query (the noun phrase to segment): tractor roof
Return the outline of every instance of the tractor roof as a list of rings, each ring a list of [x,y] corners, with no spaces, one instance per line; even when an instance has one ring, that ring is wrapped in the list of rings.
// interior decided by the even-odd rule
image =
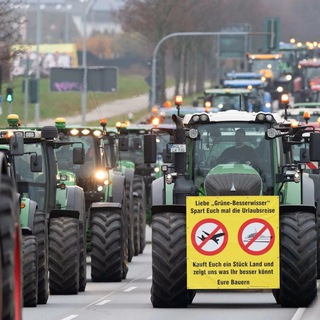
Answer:
[[[130,124],[126,126],[120,128],[120,132],[123,133],[139,133],[143,134],[147,132],[150,132],[153,127],[153,125],[151,124]]]
[[[257,121],[257,115],[259,114],[272,115],[275,121],[279,123],[284,121],[278,113],[264,113],[262,112],[256,113],[244,111],[233,110],[229,110],[227,111],[222,111],[215,113],[207,113],[209,122],[231,122],[238,121],[249,122],[253,122]],[[183,123],[186,124],[190,123],[192,118],[195,114],[186,114],[183,120]],[[203,114],[196,114],[200,116]]]
[[[196,113],[205,112],[205,108],[203,107],[184,106],[182,106],[179,108],[179,112],[181,116],[182,116],[189,113]],[[177,114],[177,109],[173,107],[168,109],[167,108],[163,108],[159,109],[159,115],[165,117],[169,117],[174,114]]]
[[[254,54],[251,53],[247,54],[247,57],[252,60],[274,60],[281,59],[283,55],[280,53],[266,54],[268,53],[262,54]]]
[[[226,74],[226,77],[231,80],[232,79],[261,79],[261,78],[263,75],[259,73],[253,72],[231,72]]]
[[[251,92],[251,90],[246,88],[219,88],[215,89],[207,89],[203,92],[207,95],[211,94],[216,95],[233,95],[246,94],[250,94]]]
[[[320,102],[302,102],[298,103],[294,103],[292,106],[293,109],[300,108],[314,109],[318,109],[319,112],[320,110]]]
[[[0,139],[8,139],[8,136],[10,136],[10,132],[18,134],[23,135],[24,139],[28,140],[29,139],[38,139],[40,140],[42,136],[41,137],[41,132],[40,130],[20,129],[22,128],[17,129],[7,128],[2,128],[4,129],[0,129]],[[9,140],[8,141],[9,143]]]
[[[261,87],[265,85],[265,82],[259,79],[238,79],[234,80],[225,80],[224,83],[225,86],[230,87],[245,88],[249,86],[256,87]]]
[[[316,68],[320,67],[320,59],[307,59],[299,61],[299,65],[304,68],[308,67],[312,67]]]

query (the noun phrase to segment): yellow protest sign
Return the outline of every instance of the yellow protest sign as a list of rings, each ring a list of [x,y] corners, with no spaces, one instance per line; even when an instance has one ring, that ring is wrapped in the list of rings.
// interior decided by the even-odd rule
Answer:
[[[277,196],[228,196],[216,197],[210,196],[208,197],[187,197],[187,285],[189,289],[274,289],[280,287],[279,228],[279,200]]]

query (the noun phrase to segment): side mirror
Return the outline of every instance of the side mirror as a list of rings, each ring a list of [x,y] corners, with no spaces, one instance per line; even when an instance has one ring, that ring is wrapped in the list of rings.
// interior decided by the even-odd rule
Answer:
[[[307,148],[301,148],[300,151],[300,162],[302,163],[306,163],[310,162],[310,158],[309,151]]]
[[[119,139],[119,151],[128,151],[129,149],[129,141],[128,137],[124,136],[120,136]]]
[[[167,149],[163,149],[162,156],[163,163],[173,163],[173,156],[171,152],[167,152],[169,151]]]
[[[311,133],[310,134],[310,149],[309,153],[310,157],[310,161],[320,161],[320,133],[317,133],[313,132]]]
[[[14,156],[20,156],[24,154],[24,142],[23,133],[21,132],[15,132],[13,136],[10,137],[9,144],[10,150],[10,154]]]
[[[30,159],[30,168],[31,172],[42,172],[42,156],[37,154],[31,154]]]
[[[144,137],[144,162],[147,163],[156,163],[157,155],[156,136],[157,135],[151,134],[145,134]]]
[[[76,164],[84,164],[85,160],[85,156],[84,149],[83,147],[75,147],[77,148],[73,148],[73,163]]]

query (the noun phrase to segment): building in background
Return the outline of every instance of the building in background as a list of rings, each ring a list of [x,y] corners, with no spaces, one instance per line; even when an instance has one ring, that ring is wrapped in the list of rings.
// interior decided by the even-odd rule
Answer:
[[[90,1],[86,0],[40,0],[40,13],[41,29],[40,42],[49,44],[64,43],[74,43],[83,37],[83,24],[85,9]],[[113,14],[121,5],[123,1],[119,0],[97,0],[86,18],[87,22],[87,36],[97,32],[108,34],[113,34],[121,32],[121,27],[115,20]],[[21,26],[21,31],[25,44],[35,44],[36,40],[37,22],[36,16],[37,14],[37,0],[26,0],[25,4],[17,6],[21,13],[26,16],[26,23]]]

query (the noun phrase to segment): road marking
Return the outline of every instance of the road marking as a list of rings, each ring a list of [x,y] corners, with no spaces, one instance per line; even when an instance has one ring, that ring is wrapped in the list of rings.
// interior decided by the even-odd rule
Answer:
[[[70,320],[75,318],[79,316],[80,315],[71,315],[67,317],[62,319],[63,320]]]
[[[294,315],[291,319],[292,320],[300,320],[302,317],[306,309],[307,308],[298,308]]]
[[[307,308],[298,308],[297,310],[291,319],[292,320],[298,320],[302,319],[302,317]],[[319,288],[319,281],[317,281],[317,288]]]
[[[112,300],[104,300],[102,301],[95,304],[97,305],[103,305],[110,302]]]
[[[130,287],[124,290],[122,291],[125,292],[129,292],[137,288],[138,287]]]

